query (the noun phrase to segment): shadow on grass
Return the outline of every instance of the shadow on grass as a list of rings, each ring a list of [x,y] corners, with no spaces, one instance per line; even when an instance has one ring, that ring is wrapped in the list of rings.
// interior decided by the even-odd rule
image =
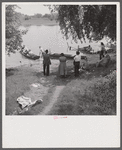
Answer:
[[[8,68],[10,69],[6,69],[6,77],[13,75],[14,75],[15,72],[19,70],[15,68]]]

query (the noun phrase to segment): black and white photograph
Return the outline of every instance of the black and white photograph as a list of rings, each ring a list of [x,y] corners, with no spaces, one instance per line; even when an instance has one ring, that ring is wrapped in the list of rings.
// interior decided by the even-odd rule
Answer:
[[[119,21],[120,23],[119,12],[119,3],[114,2],[102,3],[93,2],[89,3],[84,3],[80,2],[74,3],[58,3],[52,2],[48,3],[36,2],[10,2],[2,3],[2,55],[4,83],[4,94],[2,104],[3,102],[2,108],[4,117],[16,117],[21,120],[24,117],[31,117],[33,121],[37,116],[42,122],[41,117],[52,117],[54,121],[61,120],[68,120],[68,117],[80,117],[81,121],[83,117],[111,117],[115,118],[119,115],[120,101],[119,97],[120,95],[118,86],[120,86],[118,80],[120,69],[119,61],[120,52]],[[116,128],[118,137],[119,137],[118,127]],[[96,147],[100,144],[96,142]],[[86,129],[88,126],[88,121]]]

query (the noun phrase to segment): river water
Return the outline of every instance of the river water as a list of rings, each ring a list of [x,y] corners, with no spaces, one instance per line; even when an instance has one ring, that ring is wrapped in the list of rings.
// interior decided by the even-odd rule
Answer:
[[[86,43],[81,44],[79,40],[78,43],[73,42],[71,39],[67,40],[63,36],[60,31],[60,27],[58,25],[56,26],[30,26],[25,28],[26,27],[20,27],[21,30],[23,28],[27,29],[29,31],[24,35],[22,35],[23,43],[27,47],[32,50],[35,54],[39,55],[39,46],[42,46],[44,50],[47,49],[49,49],[52,53],[56,52],[57,53],[68,53],[75,54],[75,51],[69,51],[68,49],[68,45],[76,49],[77,49],[78,45],[81,47],[88,46],[89,44],[89,42],[87,40]],[[33,63],[36,61],[30,60],[29,60],[23,56],[18,52],[14,53],[16,54],[11,54],[10,56],[6,56],[6,68],[15,67],[20,65]],[[90,44],[94,50],[95,51],[99,50],[99,47],[100,43],[90,43]]]

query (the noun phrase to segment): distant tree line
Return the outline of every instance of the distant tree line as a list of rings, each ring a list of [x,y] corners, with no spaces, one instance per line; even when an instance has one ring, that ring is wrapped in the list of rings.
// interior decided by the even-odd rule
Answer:
[[[6,51],[9,55],[12,51],[13,53],[19,48],[17,47],[21,46],[22,40],[21,34],[19,30],[19,26],[20,26],[22,20],[28,20],[32,18],[47,18],[51,20],[56,19],[57,14],[51,15],[53,14],[45,14],[43,15],[38,13],[32,16],[22,14],[15,11],[18,6],[16,5],[6,5],[5,8],[6,21],[5,30],[6,46],[5,44],[6,48]]]
[[[26,15],[21,14],[23,15],[21,16],[24,20],[28,20],[34,18],[46,18],[50,20],[57,20],[58,16],[58,14],[57,13],[51,14],[44,14],[44,15],[37,13],[38,14],[30,15],[32,16]],[[20,13],[19,15],[21,15]],[[22,17],[22,16],[23,16],[24,17]]]

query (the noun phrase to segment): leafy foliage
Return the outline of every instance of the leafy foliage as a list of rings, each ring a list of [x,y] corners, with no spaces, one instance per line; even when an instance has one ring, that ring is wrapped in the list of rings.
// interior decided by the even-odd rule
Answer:
[[[84,40],[85,42],[85,38],[87,38],[90,40],[100,40],[105,36],[109,37],[112,41],[116,40],[116,5],[54,5],[51,9],[51,6],[48,6],[51,11],[58,11],[58,18],[59,24],[61,28],[63,34],[68,38],[71,36],[77,43],[77,39],[80,39],[82,43]]]
[[[16,12],[13,10],[18,6],[14,5],[6,5],[6,50],[8,53],[12,52],[16,52],[14,51],[18,49],[16,48],[21,45],[22,40],[20,32],[18,29],[19,23],[19,19]]]

